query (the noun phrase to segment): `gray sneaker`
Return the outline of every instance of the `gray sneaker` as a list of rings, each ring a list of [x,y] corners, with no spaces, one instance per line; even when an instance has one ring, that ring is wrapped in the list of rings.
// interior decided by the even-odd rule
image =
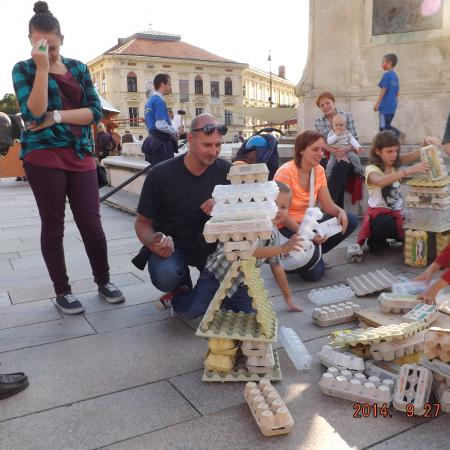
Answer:
[[[84,308],[80,302],[74,294],[70,294],[63,295],[57,296],[55,301],[56,307],[60,311],[65,314],[71,315],[78,314],[84,312]]]
[[[98,286],[98,290],[99,294],[103,297],[105,301],[112,304],[124,302],[125,298],[123,294],[115,285],[111,283],[106,283],[108,284]]]

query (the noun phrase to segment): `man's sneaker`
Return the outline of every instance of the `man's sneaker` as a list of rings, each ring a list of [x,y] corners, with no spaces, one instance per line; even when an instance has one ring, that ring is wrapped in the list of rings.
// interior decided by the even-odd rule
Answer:
[[[167,293],[160,297],[159,302],[156,306],[157,308],[158,309],[162,311],[170,309],[171,309],[173,313],[172,307],[172,301],[175,296],[180,293],[184,293],[182,294],[188,293],[191,289],[187,286],[183,285]]]
[[[61,295],[57,296],[55,301],[57,309],[59,309],[62,313],[70,315],[78,314],[84,312],[84,308],[80,302],[75,295],[71,294]]]
[[[123,294],[115,285],[111,283],[106,283],[108,284],[98,286],[98,290],[99,294],[103,297],[105,301],[112,304],[124,302],[125,298]]]

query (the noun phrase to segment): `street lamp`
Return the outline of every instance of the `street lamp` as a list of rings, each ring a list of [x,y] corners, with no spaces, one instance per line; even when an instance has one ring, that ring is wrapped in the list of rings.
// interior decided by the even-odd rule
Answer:
[[[272,81],[271,62],[271,51],[269,50],[268,60],[269,62],[269,80],[270,92],[269,99],[270,107],[271,109],[273,104],[272,99]]]

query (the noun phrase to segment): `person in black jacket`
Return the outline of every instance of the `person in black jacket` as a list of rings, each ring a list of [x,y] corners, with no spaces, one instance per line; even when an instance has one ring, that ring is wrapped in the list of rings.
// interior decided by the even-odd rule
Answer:
[[[100,122],[97,126],[96,147],[96,154],[99,160],[100,161],[108,156],[115,148],[116,144],[111,134],[107,132],[104,124]]]

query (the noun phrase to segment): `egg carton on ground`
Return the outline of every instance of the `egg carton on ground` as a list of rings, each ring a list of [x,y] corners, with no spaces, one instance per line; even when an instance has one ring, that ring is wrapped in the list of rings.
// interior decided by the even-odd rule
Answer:
[[[279,193],[279,189],[275,181],[268,181],[264,183],[251,183],[231,185],[216,185],[213,191],[212,196],[217,203],[225,203],[250,202],[275,201]]]
[[[443,302],[439,304],[438,308],[438,312],[439,311],[445,314],[450,315],[450,300],[444,300]]]
[[[406,322],[418,322],[422,323],[426,326],[428,326],[435,320],[440,316],[435,305],[431,305],[420,303],[411,310],[401,317]]]
[[[375,376],[382,380],[386,379],[390,379],[396,383],[398,379],[400,371],[401,366],[392,362],[382,361],[368,360],[364,362],[365,366],[364,373],[368,376]]]
[[[363,371],[365,368],[364,359],[349,352],[343,351],[340,349],[334,348],[326,344],[317,355],[323,365],[327,367],[335,367],[341,370]]]
[[[344,303],[339,303],[328,306],[323,306],[319,308],[314,308],[312,315],[314,323],[320,326],[324,327],[347,322],[354,320],[354,312],[359,310],[361,308],[358,304],[351,302],[342,302]]]
[[[270,343],[266,342],[248,341],[244,341],[241,345],[241,350],[244,356],[263,356],[266,354],[269,347],[272,348]]]
[[[430,146],[423,147],[419,149],[421,160],[429,164],[429,171],[428,176],[434,181],[439,180],[444,178],[448,175],[447,171],[442,154],[438,147],[432,145],[428,145]]]
[[[249,356],[245,357],[246,359],[246,364],[247,370],[251,373],[265,374],[272,372],[275,362],[272,347],[269,343],[269,347],[267,350],[266,354],[262,356]]]
[[[412,323],[392,324],[391,325],[376,327],[377,328],[371,327],[364,329],[360,328],[356,329],[332,332],[332,343],[340,347],[343,347],[347,345],[354,346],[360,344],[364,344],[362,345],[384,342],[384,341],[388,342],[399,339],[404,339],[414,335],[425,328],[424,324],[417,322]]]
[[[385,269],[381,269],[347,279],[347,282],[357,297],[358,296],[363,296],[388,289],[395,282],[399,280]]]
[[[237,352],[238,348],[239,348],[238,341],[230,339],[216,338],[212,338],[208,340],[208,347],[211,353],[218,355],[234,356]]]
[[[285,327],[281,327],[280,334],[280,342],[283,346],[292,362],[297,370],[309,370],[311,366],[312,362],[312,357],[307,349],[301,340],[295,332],[290,328]]]
[[[386,293],[384,292],[379,295],[378,299],[380,306],[381,312],[386,313],[392,313],[396,314],[408,312],[417,305],[421,303],[421,300],[418,299],[417,295],[413,295],[392,293]]]
[[[272,234],[273,226],[271,220],[267,218],[256,219],[251,217],[244,218],[229,220],[211,219],[205,223],[203,234],[206,242],[211,243],[218,241],[223,242],[227,242],[231,240],[236,241],[248,240],[253,241],[259,238],[262,239],[270,239]]]
[[[441,410],[447,413],[450,413],[450,387],[445,383],[439,382],[435,380],[433,383],[433,389],[437,400],[440,405]]]
[[[445,232],[449,230],[450,216],[450,209],[440,210],[429,208],[420,208],[422,209],[405,207],[402,212],[404,217],[404,222],[403,227],[409,229],[419,230],[440,233]]]
[[[274,349],[274,356],[275,364],[271,373],[265,374],[251,373],[246,369],[245,360],[242,356],[237,358],[235,365],[231,371],[227,373],[214,371],[210,371],[205,368],[202,379],[202,381],[209,382],[239,382],[258,381],[264,378],[274,381],[278,381],[282,379],[282,376],[277,352]]]
[[[308,294],[308,299],[313,303],[320,306],[345,301],[354,296],[354,294],[351,288],[342,284],[340,285],[329,286],[324,288],[312,289]]]
[[[376,361],[392,361],[398,358],[404,357],[406,355],[411,355],[416,352],[422,352],[424,347],[424,332],[419,332],[412,336],[404,339],[388,342],[372,343],[370,349],[371,353]]]
[[[450,176],[447,176],[441,179],[437,180],[431,180],[428,176],[424,175],[420,175],[411,179],[406,182],[407,185],[411,186],[429,188],[446,188],[450,183]]]
[[[428,403],[433,379],[431,371],[425,367],[414,364],[406,364],[401,367],[398,381],[395,388],[393,396],[393,404],[395,408],[400,411],[406,411],[409,404],[412,404],[414,408],[414,414],[420,416],[425,413],[425,404]]]
[[[269,171],[266,164],[262,163],[257,164],[235,165],[231,166],[227,176],[227,178],[230,182],[233,185],[245,183],[262,183],[268,180]]]
[[[384,380],[382,383],[377,377],[373,377],[370,382],[363,373],[359,373],[353,374],[349,371],[340,371],[335,368],[329,368],[327,372],[322,375],[319,385],[322,392],[327,395],[344,399],[355,402],[381,405],[385,404],[389,406],[392,400],[392,393],[394,386],[393,380]]]
[[[252,241],[244,240],[246,241],[233,242],[235,241],[224,242],[224,253],[228,261],[235,261],[238,259],[250,259],[253,255],[258,243],[258,240]]]
[[[328,238],[342,232],[342,227],[335,216],[332,218],[323,222],[320,222],[318,226],[316,231],[322,236],[327,236]]]
[[[433,359],[437,358],[446,363],[450,363],[450,329],[444,329],[436,327],[432,327],[426,331],[425,335],[424,344],[424,356],[429,359]]]
[[[208,351],[204,361],[205,368],[209,371],[214,371],[228,373],[233,369],[236,359],[236,355],[229,355],[215,354]]]
[[[363,257],[363,251],[360,245],[358,244],[352,244],[347,247],[346,256],[350,261],[351,262],[361,262]]]
[[[248,382],[245,387],[244,392],[244,397],[248,404],[254,418],[264,436],[270,436],[286,434],[293,428],[294,421],[285,404],[276,390],[267,379],[263,379],[257,384],[253,382]]]
[[[254,217],[255,218],[267,218],[271,220],[276,216],[278,209],[274,201],[264,201],[260,202],[234,203],[229,204],[225,203],[217,203],[215,204],[210,216],[216,219],[226,220],[238,218]]]

